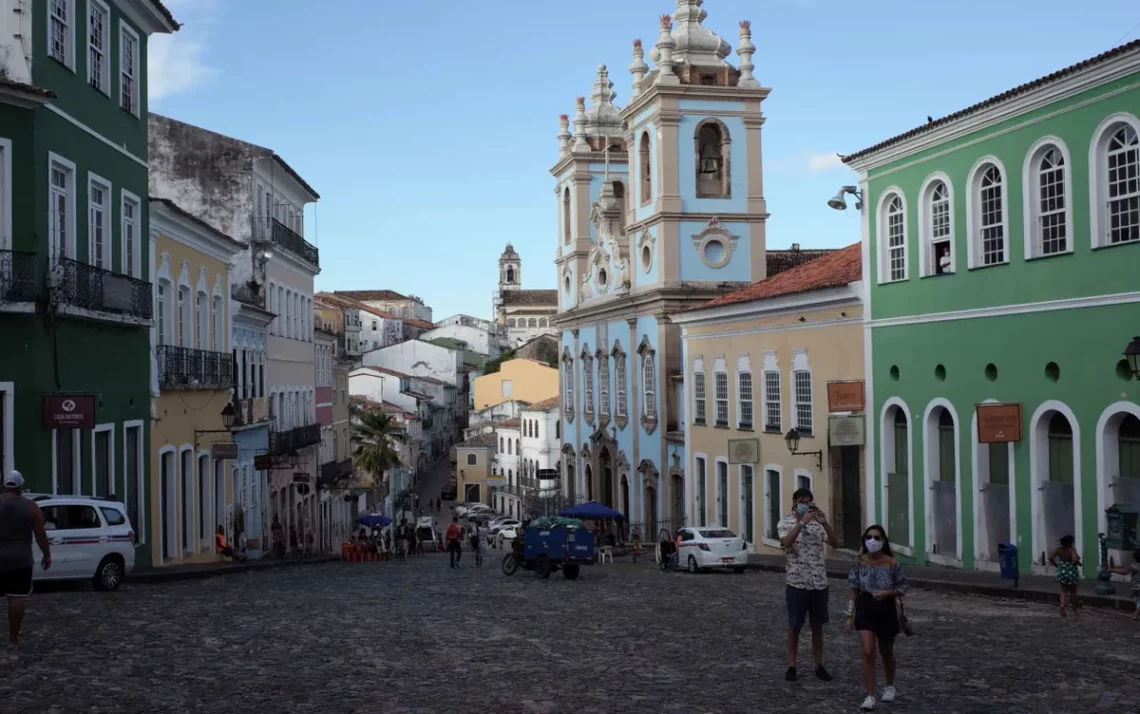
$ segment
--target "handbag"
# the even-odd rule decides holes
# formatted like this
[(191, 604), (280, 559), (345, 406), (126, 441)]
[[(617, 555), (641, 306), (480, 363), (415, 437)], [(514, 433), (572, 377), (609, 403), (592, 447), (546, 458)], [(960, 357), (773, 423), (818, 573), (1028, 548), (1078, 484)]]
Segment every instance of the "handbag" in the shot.
[(899, 608), (898, 619), (900, 630), (905, 636), (909, 637), (913, 636), (915, 632), (908, 619), (905, 612), (905, 606), (902, 600), (899, 598)]

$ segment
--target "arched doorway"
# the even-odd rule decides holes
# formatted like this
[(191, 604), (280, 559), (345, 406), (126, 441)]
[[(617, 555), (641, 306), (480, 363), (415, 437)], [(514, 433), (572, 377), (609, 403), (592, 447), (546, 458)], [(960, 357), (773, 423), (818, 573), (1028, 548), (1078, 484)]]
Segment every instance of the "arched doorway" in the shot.
[(601, 503), (608, 507), (613, 507), (613, 486), (614, 484), (612, 460), (608, 449), (601, 449), (599, 456), (601, 475)]
[[(981, 569), (998, 570), (998, 545), (1003, 542), (1016, 542), (1016, 494), (1010, 485), (1014, 483), (1014, 446), (1013, 442), (989, 443), (978, 443), (977, 414), (975, 410), (970, 430), (973, 447), (973, 468), (977, 490), (974, 497), (975, 543), (976, 568)], [(989, 399), (982, 403), (993, 403), (998, 400)]]
[(1098, 533), (1107, 530), (1107, 524), (1104, 520), (1104, 509), (1118, 503), (1140, 504), (1140, 405), (1130, 402), (1118, 402), (1108, 407), (1101, 415), (1098, 425), (1097, 450), (1098, 496), (1099, 502), (1097, 508), (1101, 521), (1098, 525)]
[(659, 527), (657, 509), (657, 490), (655, 485), (647, 485), (644, 491), (644, 497), (645, 501), (643, 511), (645, 515), (645, 531), (642, 535), (643, 540), (656, 539)]
[(926, 505), (926, 552), (934, 559), (944, 558), (955, 562), (960, 561), (958, 530), (958, 432), (955, 414), (949, 402), (938, 398), (927, 408), (924, 427), (924, 478), (929, 501)]
[(630, 487), (627, 475), (623, 474), (620, 480), (620, 505), (619, 509), (628, 521), (631, 512), (630, 493)]
[(1059, 539), (1067, 534), (1076, 536), (1078, 549), (1084, 551), (1089, 544), (1082, 543), (1080, 528), (1081, 515), (1079, 427), (1069, 407), (1060, 402), (1050, 401), (1039, 407), (1031, 422), (1031, 448), (1033, 511), (1033, 558), (1038, 572), (1052, 573), (1053, 569), (1045, 564), (1046, 558)]
[(587, 463), (584, 471), (587, 490), (587, 501), (594, 501), (594, 489), (592, 467)]
[(910, 477), (910, 440), (908, 416), (902, 405), (897, 403), (888, 405), (883, 414), (882, 445), (880, 457), (884, 476), (883, 480), (886, 491), (887, 527), (892, 543), (912, 548), (911, 526)]

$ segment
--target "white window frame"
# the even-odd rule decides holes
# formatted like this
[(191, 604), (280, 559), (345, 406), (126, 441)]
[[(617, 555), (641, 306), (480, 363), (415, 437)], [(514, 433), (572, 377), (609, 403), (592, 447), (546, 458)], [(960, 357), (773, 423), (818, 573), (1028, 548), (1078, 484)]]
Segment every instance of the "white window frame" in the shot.
[[(583, 411), (584, 415), (589, 416), (594, 414), (594, 394), (593, 357), (586, 353), (581, 360), (583, 367)], [(585, 350), (588, 354), (588, 345)]]
[(1098, 126), (1090, 143), (1089, 160), (1090, 222), (1090, 242), (1093, 249), (1136, 244), (1132, 241), (1113, 244), (1108, 241), (1109, 220), (1108, 222), (1107, 146), (1117, 125), (1122, 123), (1130, 125), (1140, 138), (1140, 119), (1131, 113), (1119, 112), (1105, 118)]
[(225, 302), (223, 297), (216, 288), (214, 293), (210, 298), (210, 303), (212, 334), (212, 350), (218, 352), (228, 352), (225, 337)]
[[(729, 378), (722, 361), (718, 360), (719, 364), (714, 367), (714, 416), (713, 425), (719, 427), (728, 427), (730, 418), (730, 405), (731, 395)], [(724, 413), (724, 419), (720, 419), (722, 406)], [(723, 398), (721, 388), (723, 385)]]
[[(719, 527), (731, 529), (732, 517), (733, 513), (729, 499), (732, 489), (731, 469), (728, 458), (717, 456), (714, 460), (713, 478), (714, 482), (714, 504), (715, 511), (711, 520)], [(724, 475), (724, 491), (721, 487), (721, 471), (722, 467)], [(722, 510), (722, 505), (725, 518), (723, 524), (720, 518)]]
[(55, 191), (51, 182), (53, 169), (60, 169), (66, 177), (65, 197), (68, 214), (65, 218), (64, 225), (65, 234), (63, 243), (60, 247), (65, 257), (75, 260), (77, 255), (77, 243), (76, 232), (77, 228), (76, 211), (77, 195), (76, 184), (77, 172), (75, 163), (49, 151), (48, 193), (49, 198), (49, 263), (54, 264), (60, 257), (56, 252), (50, 250), (50, 246), (56, 242), (54, 237), (50, 235), (53, 231), (53, 213), (56, 203), (53, 195)]
[[(778, 533), (779, 520), (771, 524), (770, 519), (773, 503), (780, 507), (780, 518), (783, 518), (783, 498), (784, 482), (783, 468), (780, 464), (768, 463), (763, 466), (762, 471), (764, 499), (763, 516), (761, 520), (762, 527), (759, 540), (765, 545), (775, 548), (781, 548), (779, 540), (769, 537), (768, 532)], [(779, 493), (771, 494), (770, 483), (768, 475), (770, 471), (775, 472), (778, 476)]]
[[(172, 306), (177, 298), (175, 291), (175, 284), (165, 276), (160, 276), (156, 282), (155, 297), (156, 302), (155, 311), (155, 321), (157, 343), (161, 345), (174, 345)], [(159, 291), (160, 286), (166, 287), (165, 300), (160, 296)]]
[(210, 350), (210, 338), (209, 321), (211, 301), (211, 296), (202, 285), (195, 290), (194, 299), (195, 320), (194, 341), (194, 348), (200, 350)]
[[(140, 59), (141, 53), (139, 34), (124, 21), (120, 20), (118, 75), (118, 103), (120, 107), (138, 118), (141, 112), (141, 95), (140, 91), (141, 75)], [(123, 99), (123, 80), (125, 76), (123, 59), (124, 45), (123, 39), (125, 35), (129, 35), (133, 41), (133, 52), (132, 61), (133, 73), (129, 75), (132, 80), (131, 95), (131, 106), (124, 106)]]
[[(136, 195), (124, 189), (120, 189), (120, 232), (121, 254), (121, 272), (129, 276), (142, 280), (146, 279), (142, 270), (142, 256), (140, 232), (141, 226), (141, 201)], [(130, 257), (127, 250), (128, 240), (128, 232), (133, 233), (134, 255)], [(127, 206), (133, 207), (134, 216), (132, 220), (127, 218)]]
[(616, 348), (612, 355), (614, 367), (615, 387), (615, 417), (628, 417), (628, 370), (626, 354)]
[[(782, 416), (782, 399), (783, 395), (781, 374), (779, 370), (778, 360), (774, 351), (770, 350), (765, 352), (762, 369), (761, 400), (763, 410), (762, 414), (761, 431), (782, 433), (783, 420)], [(768, 408), (770, 403), (774, 403), (777, 408), (777, 415), (780, 422), (772, 425), (769, 421), (769, 413)], [(775, 400), (771, 399), (768, 378), (768, 374), (774, 374), (777, 394)], [(774, 426), (775, 430), (770, 430), (769, 426)]]
[(80, 429), (54, 429), (52, 433), (51, 447), (52, 451), (52, 474), (53, 494), (59, 494), (58, 486), (60, 477), (58, 470), (59, 466), (57, 462), (58, 454), (57, 441), (63, 435), (72, 439), (73, 459), (73, 472), (71, 476), (71, 481), (74, 488), (72, 492), (76, 495), (82, 495), (81, 469), (81, 444)]
[(697, 425), (704, 425), (708, 424), (707, 415), (707, 381), (702, 357), (698, 357), (694, 360), (693, 373), (693, 417), (692, 424)]
[[(88, 236), (88, 258), (87, 263), (92, 266), (100, 267), (108, 272), (112, 271), (113, 263), (112, 259), (111, 200), (113, 189), (111, 182), (91, 172), (88, 172), (87, 192), (88, 202), (88, 218), (87, 222)], [(95, 230), (98, 224), (103, 229), (103, 246), (99, 256), (103, 261), (103, 266), (97, 266), (96, 257)], [(93, 191), (96, 187), (103, 191), (103, 200), (101, 204), (95, 204), (92, 199)], [(101, 219), (97, 224), (93, 215), (97, 209), (101, 211)]]
[[(886, 284), (906, 281), (909, 277), (909, 250), (908, 217), (909, 213), (906, 196), (897, 186), (891, 186), (884, 191), (880, 198), (876, 213), (877, 219), (878, 263), (878, 273), (877, 280), (878, 284)], [(899, 200), (902, 212), (902, 259), (903, 267), (902, 276), (897, 278), (892, 277), (890, 264), (889, 227), (888, 213), (890, 209), (891, 200), (897, 196)]]
[(59, 4), (65, 8), (66, 16), (66, 36), (64, 44), (65, 57), (61, 58), (52, 53), (52, 5), (56, 0), (50, 0), (47, 4), (46, 42), (45, 47), (47, 56), (59, 62), (74, 73), (75, 69), (75, 31), (76, 25), (75, 0), (58, 0)]
[[(737, 359), (735, 380), (736, 420), (736, 427), (740, 429), (751, 430), (755, 429), (756, 419), (756, 385), (753, 376), (749, 356), (745, 354)], [(748, 399), (744, 399), (743, 386), (743, 378), (747, 374), (749, 387)], [(743, 422), (744, 405), (747, 404), (752, 420), (747, 424)]]
[(14, 421), (15, 415), (14, 405), (15, 399), (15, 382), (0, 382), (0, 408), (4, 409), (0, 416), (3, 426), (3, 431), (0, 435), (3, 445), (4, 459), (0, 466), (5, 475), (15, 468), (15, 425)]
[(957, 265), (956, 244), (955, 200), (954, 187), (947, 174), (941, 171), (930, 174), (924, 181), (919, 192), (918, 212), (919, 232), (921, 248), (919, 265), (921, 277), (937, 276), (937, 259), (934, 252), (933, 217), (933, 193), (936, 183), (941, 182), (946, 188), (949, 207), (949, 223), (950, 267), (946, 274), (953, 274)]
[(644, 416), (651, 419), (656, 419), (658, 413), (657, 398), (657, 380), (655, 351), (650, 350), (644, 352), (642, 356), (642, 411)]
[[(1023, 204), (1023, 247), (1025, 260), (1069, 254), (1073, 252), (1073, 197), (1071, 177), (1073, 166), (1068, 148), (1060, 138), (1053, 136), (1046, 136), (1036, 141), (1028, 151), (1022, 168)], [(1066, 240), (1066, 250), (1044, 254), (1039, 222), (1041, 213), (1040, 208), (1040, 163), (1045, 153), (1052, 148), (1058, 149), (1062, 157), (1063, 165), (1062, 187), (1064, 194), (1064, 220)]]
[[(811, 491), (815, 496), (814, 481), (814, 473), (808, 469), (800, 468), (795, 468), (793, 472), (793, 493), (801, 488), (806, 488)], [(801, 486), (800, 479), (806, 480), (806, 486)]]
[(599, 414), (605, 416), (610, 416), (612, 407), (611, 402), (609, 355), (600, 351), (596, 358), (598, 367), (598, 388)]
[[(116, 434), (115, 423), (105, 423), (96, 425), (90, 432), (91, 467), (91, 482), (90, 495), (97, 495), (96, 470), (96, 437), (98, 433), (109, 432), (108, 453), (109, 484), (113, 492), (116, 485), (116, 477), (115, 438)], [(116, 500), (120, 500), (117, 493), (111, 494), (102, 494), (103, 497), (116, 496)]]
[[(814, 391), (814, 383), (812, 371), (806, 349), (798, 349), (794, 352), (792, 361), (790, 379), (793, 399), (792, 406), (793, 427), (803, 436), (815, 436)], [(802, 395), (796, 374), (808, 374), (808, 393), (806, 401), (801, 399)], [(808, 415), (811, 422), (806, 431), (800, 418), (800, 406), (806, 404), (808, 410)]]
[[(86, 31), (86, 44), (87, 74), (88, 84), (105, 95), (109, 96), (110, 88), (109, 74), (111, 65), (110, 56), (111, 42), (110, 44), (111, 16), (109, 8), (102, 0), (88, 0)], [(101, 12), (103, 17), (101, 42), (102, 48), (98, 49), (93, 46), (91, 33), (92, 21), (92, 14), (96, 11)], [(99, 52), (101, 60), (99, 77), (94, 77), (92, 73), (92, 60), (93, 52)]]
[[(1009, 175), (1003, 163), (996, 156), (988, 155), (977, 160), (968, 174), (966, 206), (967, 228), (968, 268), (973, 269), (1008, 264), (1010, 260), (1011, 240), (1009, 228)], [(983, 255), (980, 196), (982, 179), (986, 168), (991, 165), (996, 167), (1002, 177), (1001, 196), (1003, 251), (1003, 260), (988, 264), (983, 263)]]
[(179, 281), (175, 295), (174, 318), (176, 330), (174, 344), (180, 347), (187, 348), (191, 347), (194, 332), (193, 327), (194, 310), (193, 301), (193, 289), (189, 284)]
[[(131, 526), (136, 534), (137, 543), (143, 545), (147, 543), (146, 517), (147, 513), (145, 494), (148, 479), (145, 470), (146, 446), (143, 420), (129, 420), (123, 422), (122, 456), (123, 460), (122, 480), (123, 484), (121, 500), (126, 503), (128, 498), (135, 498), (138, 517), (138, 522), (132, 522)], [(138, 448), (137, 463), (138, 475), (137, 492), (133, 494), (128, 493), (127, 482), (127, 466), (129, 459), (127, 451), (127, 431), (133, 428), (138, 428), (138, 437), (137, 442)]]
[(565, 356), (563, 359), (563, 412), (572, 413), (574, 406), (575, 369), (574, 365), (574, 361), (572, 357)]

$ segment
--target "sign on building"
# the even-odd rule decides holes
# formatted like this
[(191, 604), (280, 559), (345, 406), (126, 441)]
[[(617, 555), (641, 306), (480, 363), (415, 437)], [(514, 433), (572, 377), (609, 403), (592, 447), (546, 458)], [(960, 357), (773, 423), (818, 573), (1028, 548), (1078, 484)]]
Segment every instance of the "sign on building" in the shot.
[(43, 428), (48, 429), (93, 429), (96, 424), (95, 418), (96, 402), (94, 395), (62, 395), (43, 397)]
[(216, 442), (211, 446), (211, 454), (215, 460), (237, 459), (239, 455), (239, 449), (236, 443)]
[(759, 462), (759, 439), (736, 439), (734, 440), (728, 440), (728, 448), (730, 464), (754, 464)]
[(847, 416), (829, 416), (829, 443), (831, 447), (854, 446), (865, 446), (865, 418), (863, 414)]
[(865, 412), (864, 380), (850, 380), (848, 381), (828, 381), (827, 386), (828, 403), (830, 412)]
[(271, 455), (267, 454), (254, 456), (254, 468), (259, 471), (271, 470), (273, 467), (273, 459)]
[(1022, 438), (1022, 424), (1021, 403), (984, 403), (976, 405), (978, 440), (979, 444), (1020, 442)]
[(310, 476), (308, 473), (300, 472), (294, 472), (293, 475), (292, 483), (297, 484), (308, 484), (310, 481)]

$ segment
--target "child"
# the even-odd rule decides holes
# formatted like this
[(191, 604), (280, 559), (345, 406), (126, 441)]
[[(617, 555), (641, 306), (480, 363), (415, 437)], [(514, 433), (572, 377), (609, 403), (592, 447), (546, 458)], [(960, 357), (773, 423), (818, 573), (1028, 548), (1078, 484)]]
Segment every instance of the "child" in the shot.
[(641, 551), (641, 545), (639, 533), (635, 532), (632, 539), (633, 553), (633, 562), (636, 563), (640, 557)]
[(1133, 554), (1133, 564), (1129, 567), (1120, 567), (1111, 569), (1113, 573), (1122, 574), (1131, 574), (1131, 594), (1135, 604), (1133, 619), (1140, 620), (1140, 550), (1136, 550)]
[(1054, 549), (1049, 558), (1049, 563), (1057, 568), (1057, 579), (1061, 589), (1060, 598), (1060, 613), (1062, 617), (1066, 617), (1066, 607), (1069, 606), (1073, 613), (1074, 619), (1078, 619), (1078, 587), (1080, 580), (1081, 559), (1075, 547), (1075, 538), (1071, 534), (1061, 537), (1058, 547)]

